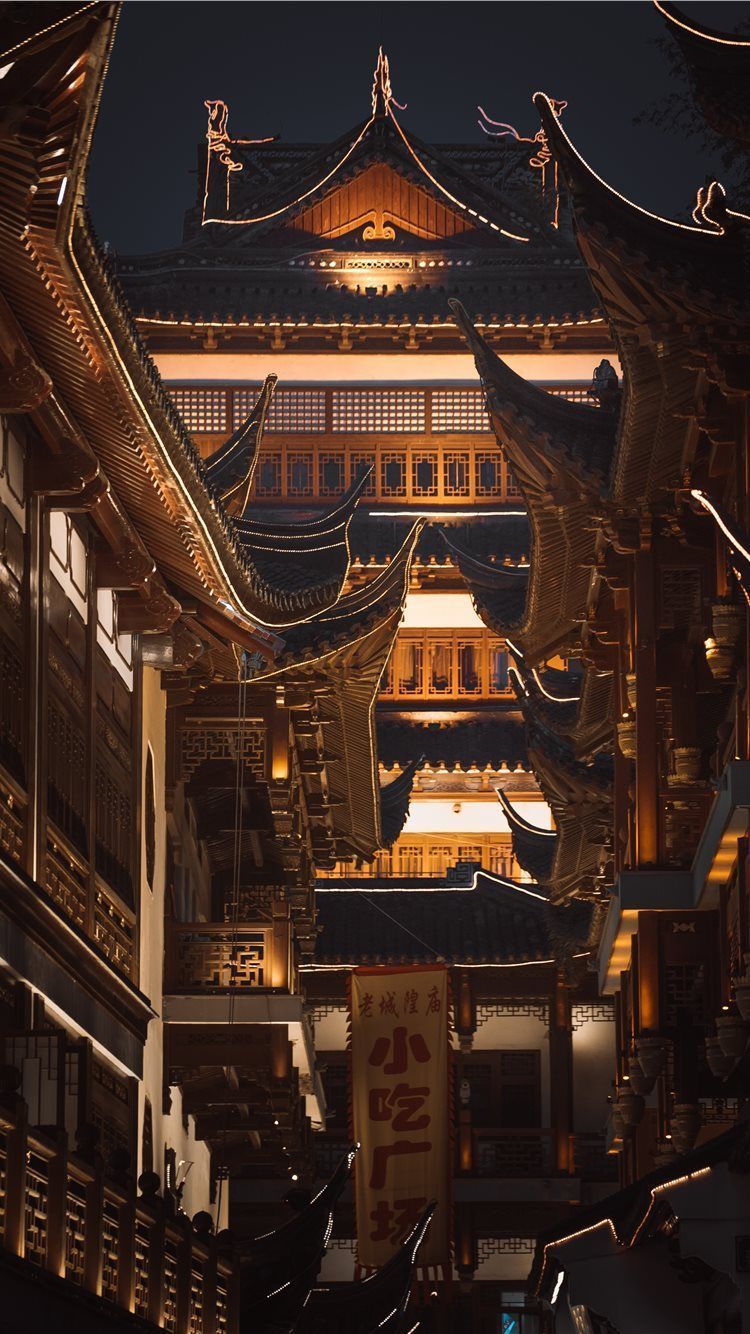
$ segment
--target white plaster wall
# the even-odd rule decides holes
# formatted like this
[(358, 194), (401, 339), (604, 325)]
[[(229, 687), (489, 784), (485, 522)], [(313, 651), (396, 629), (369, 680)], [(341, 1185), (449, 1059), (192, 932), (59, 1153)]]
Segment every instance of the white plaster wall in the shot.
[(607, 1097), (611, 1090), (615, 1061), (615, 1028), (613, 1011), (611, 1020), (583, 1018), (590, 1008), (573, 1006), (573, 1063), (574, 1123), (576, 1131), (583, 1133), (602, 1131), (609, 1112)]
[(315, 1017), (314, 1028), (314, 1037), (316, 1051), (342, 1051), (347, 1049), (347, 1016), (348, 1012), (345, 1005), (331, 1012)]
[(145, 872), (145, 834), (142, 830), (140, 897), (141, 901), (140, 960), (140, 986), (156, 1013), (149, 1026), (144, 1055), (144, 1074), (139, 1089), (139, 1121), (138, 1172), (142, 1171), (142, 1139), (145, 1097), (149, 1097), (152, 1106), (154, 1170), (164, 1179), (164, 1147), (174, 1149), (177, 1159), (193, 1163), (185, 1184), (183, 1207), (190, 1216), (200, 1210), (210, 1210), (210, 1154), (206, 1144), (195, 1140), (193, 1119), (189, 1117), (187, 1131), (183, 1124), (180, 1089), (171, 1089), (171, 1110), (167, 1116), (162, 1113), (163, 1087), (163, 1033), (162, 1014), (166, 839), (165, 781), (166, 704), (158, 671), (143, 667), (143, 691), (142, 795), (145, 802), (145, 765), (148, 743), (153, 751), (156, 816), (156, 849), (153, 893), (149, 888)]
[(343, 1238), (331, 1243), (323, 1258), (318, 1281), (322, 1283), (337, 1283), (352, 1282), (354, 1277), (356, 1250), (356, 1240)]
[(545, 1010), (544, 1017), (506, 1014), (491, 1015), (483, 1021), (482, 1007), (480, 1003), (477, 1016), (478, 1024), (473, 1043), (473, 1052), (505, 1050), (536, 1050), (540, 1051), (541, 1115), (542, 1129), (550, 1126), (550, 1070), (548, 1021)]

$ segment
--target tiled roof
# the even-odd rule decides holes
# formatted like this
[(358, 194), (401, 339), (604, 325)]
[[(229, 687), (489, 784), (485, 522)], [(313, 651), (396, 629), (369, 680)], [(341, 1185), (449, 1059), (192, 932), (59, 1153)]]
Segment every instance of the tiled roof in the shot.
[[(559, 938), (567, 936), (571, 949), (586, 939), (591, 913), (583, 904), (573, 909), (551, 907), (536, 887), (498, 881), (480, 871), (476, 889), (444, 888), (444, 882), (435, 881), (429, 889), (398, 888), (395, 882), (389, 889), (369, 890), (357, 882), (335, 892), (320, 892), (317, 897), (319, 932), (314, 961), (329, 964), (391, 964), (434, 961), (437, 957), (449, 963), (532, 963), (551, 959), (555, 953), (550, 928), (550, 913), (560, 918), (554, 933)], [(332, 886), (347, 882), (330, 881)]]

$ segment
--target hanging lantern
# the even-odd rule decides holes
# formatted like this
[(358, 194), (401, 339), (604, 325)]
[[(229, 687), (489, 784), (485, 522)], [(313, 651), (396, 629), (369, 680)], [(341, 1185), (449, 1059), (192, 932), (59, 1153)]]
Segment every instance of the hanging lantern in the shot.
[(750, 1021), (750, 954), (744, 954), (745, 972), (733, 981), (735, 1000), (740, 1014), (745, 1021)]
[(725, 1055), (721, 1047), (718, 1037), (714, 1036), (705, 1038), (706, 1060), (710, 1071), (715, 1077), (725, 1079), (732, 1071), (736, 1064), (734, 1057)]
[(694, 1146), (701, 1126), (701, 1114), (699, 1105), (694, 1103), (675, 1103), (670, 1124), (673, 1144), (677, 1153), (682, 1154), (689, 1152)]
[(628, 1064), (629, 1082), (631, 1089), (637, 1094), (644, 1097), (649, 1095), (653, 1090), (657, 1076), (647, 1076), (644, 1072), (640, 1061), (635, 1057), (630, 1057)]
[(666, 1040), (659, 1035), (648, 1034), (636, 1038), (635, 1043), (636, 1055), (643, 1072), (647, 1078), (657, 1078), (664, 1068), (666, 1049)]
[(674, 766), (674, 776), (677, 784), (690, 784), (700, 780), (702, 753), (700, 747), (676, 747), (673, 752)]
[(635, 1127), (641, 1122), (645, 1109), (645, 1099), (628, 1086), (624, 1086), (619, 1089), (618, 1094), (617, 1106), (620, 1112), (625, 1127)]
[(747, 1045), (748, 1035), (748, 1028), (744, 1019), (738, 1014), (721, 1014), (716, 1019), (717, 1038), (721, 1049), (725, 1056), (738, 1062), (744, 1054)]
[(617, 723), (617, 731), (618, 745), (624, 757), (631, 759), (636, 759), (636, 726), (635, 717), (627, 716)]

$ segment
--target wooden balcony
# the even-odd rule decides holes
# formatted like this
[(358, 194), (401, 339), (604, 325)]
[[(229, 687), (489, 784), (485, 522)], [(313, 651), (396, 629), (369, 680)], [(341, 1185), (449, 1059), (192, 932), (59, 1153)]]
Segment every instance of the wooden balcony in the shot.
[(447, 702), (452, 701), (482, 701), (515, 697), (508, 675), (508, 653), (504, 642), (485, 631), (466, 630), (458, 632), (449, 629), (444, 631), (401, 631), (389, 661), (381, 690), (381, 699), (389, 701)]
[(172, 923), (167, 925), (165, 992), (176, 995), (206, 995), (227, 993), (230, 989), (292, 992), (296, 978), (292, 952), (291, 925), (289, 915), (275, 915), (272, 922), (242, 923), (234, 926), (230, 923)]
[(65, 1131), (51, 1132), (29, 1127), (26, 1103), (6, 1093), (0, 1107), (0, 1258), (6, 1302), (25, 1309), (28, 1328), (44, 1328), (54, 1314), (60, 1328), (75, 1327), (82, 1334), (93, 1334), (105, 1325), (118, 1330), (132, 1327), (128, 1316), (136, 1316), (150, 1328), (194, 1334), (231, 1334), (238, 1329), (237, 1273), (234, 1262), (196, 1216), (197, 1228), (167, 1200), (153, 1192), (137, 1194), (133, 1177), (105, 1169), (101, 1155), (71, 1151)]
[(175, 923), (167, 924), (163, 1018), (167, 1027), (167, 1062), (183, 1078), (208, 1067), (233, 1066), (241, 1078), (266, 1070), (273, 1079), (290, 1082), (296, 1069), (310, 1119), (315, 1127), (325, 1122), (325, 1098), (316, 1070), (313, 1036), (299, 991), (289, 904), (277, 903), (271, 920), (237, 923)]
[(544, 1178), (554, 1174), (553, 1145), (552, 1131), (547, 1129), (481, 1129), (474, 1131), (473, 1162), (472, 1175), (504, 1179), (525, 1178)]

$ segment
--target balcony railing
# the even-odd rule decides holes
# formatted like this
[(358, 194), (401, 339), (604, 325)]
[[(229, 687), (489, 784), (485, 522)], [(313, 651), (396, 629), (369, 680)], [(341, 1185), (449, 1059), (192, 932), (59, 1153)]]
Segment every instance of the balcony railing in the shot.
[(473, 1175), (484, 1177), (513, 1178), (536, 1178), (550, 1176), (553, 1172), (552, 1131), (544, 1129), (479, 1129), (474, 1133)]
[[(0, 1105), (0, 1247), (27, 1262), (37, 1271), (45, 1271), (164, 1330), (190, 1330), (190, 1334), (231, 1334), (238, 1329), (237, 1271), (233, 1259), (221, 1251), (211, 1234), (195, 1233), (187, 1216), (176, 1213), (170, 1201), (153, 1194), (138, 1196), (132, 1176), (107, 1171), (99, 1154), (84, 1155), (71, 1151), (64, 1131), (50, 1133), (29, 1126), (25, 1102), (7, 1095)], [(29, 1290), (32, 1302), (39, 1287), (37, 1280)]]
[(292, 946), (289, 916), (277, 916), (271, 922), (255, 923), (244, 922), (234, 926), (230, 923), (168, 923), (166, 942), (166, 991), (173, 994), (222, 993), (232, 988), (265, 990), (292, 989), (293, 977)]

